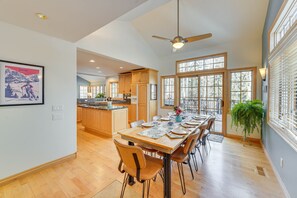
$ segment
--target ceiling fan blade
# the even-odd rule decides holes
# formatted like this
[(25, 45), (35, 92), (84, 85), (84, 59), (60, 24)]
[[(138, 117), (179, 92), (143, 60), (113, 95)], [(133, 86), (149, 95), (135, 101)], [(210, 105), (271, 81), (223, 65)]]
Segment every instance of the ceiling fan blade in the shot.
[(155, 38), (163, 40), (170, 40), (168, 41), (172, 40), (164, 37), (162, 37), (153, 35), (152, 37)]
[(193, 42), (204, 39), (212, 37), (212, 34), (211, 33), (207, 33), (209, 34), (205, 34), (196, 36), (189, 37), (184, 39), (186, 43), (187, 42)]

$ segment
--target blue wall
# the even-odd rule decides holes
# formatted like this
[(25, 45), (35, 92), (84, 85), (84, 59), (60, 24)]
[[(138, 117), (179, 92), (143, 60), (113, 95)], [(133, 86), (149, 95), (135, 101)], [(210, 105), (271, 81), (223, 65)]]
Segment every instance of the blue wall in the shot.
[[(285, 142), (283, 138), (278, 135), (267, 123), (264, 123), (263, 128), (262, 140), (265, 147), (271, 159), (273, 164), (281, 178), (288, 192), (292, 198), (297, 198), (297, 152), (290, 146)], [(263, 32), (263, 39), (262, 43), (263, 47), (262, 51), (263, 61), (263, 65), (267, 66), (268, 50), (268, 36), (269, 30), (284, 0), (270, 0)], [(266, 107), (267, 105), (267, 92), (262, 91), (263, 99)], [(281, 156), (284, 159), (284, 165), (282, 169), (280, 166), (280, 160)], [(263, 85), (263, 86), (267, 85), (267, 79)]]
[(89, 86), (90, 84), (90, 82), (78, 76), (77, 77), (77, 97), (78, 99), (80, 95), (80, 91), (79, 87), (82, 86)]

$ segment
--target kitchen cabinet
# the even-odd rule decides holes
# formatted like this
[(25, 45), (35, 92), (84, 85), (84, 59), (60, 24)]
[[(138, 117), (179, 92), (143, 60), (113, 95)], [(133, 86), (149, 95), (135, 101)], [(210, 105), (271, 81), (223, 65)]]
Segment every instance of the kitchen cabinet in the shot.
[(132, 83), (141, 83), (145, 84), (148, 83), (149, 79), (149, 70), (145, 69), (146, 70), (141, 70), (133, 71), (132, 74)]
[(131, 73), (127, 74), (120, 74), (119, 77), (119, 92), (120, 94), (124, 94), (131, 93), (131, 89), (132, 75)]
[(111, 137), (117, 133), (117, 132), (128, 128), (128, 108), (119, 109), (113, 110), (103, 110), (85, 107), (83, 107), (82, 110), (82, 124), (85, 128), (86, 131), (88, 131), (96, 133), (96, 134)]
[(77, 107), (77, 122), (81, 122), (82, 120), (82, 107)]

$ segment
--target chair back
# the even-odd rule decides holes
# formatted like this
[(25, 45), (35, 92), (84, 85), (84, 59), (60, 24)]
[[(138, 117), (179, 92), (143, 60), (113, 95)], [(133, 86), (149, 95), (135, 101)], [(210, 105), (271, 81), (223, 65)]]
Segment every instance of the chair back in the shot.
[(197, 130), (192, 134), (188, 136), (190, 137), (188, 137), (185, 145), (183, 151), (185, 154), (191, 152), (194, 148), (196, 144), (196, 142), (198, 138), (199, 132)]
[(129, 168), (134, 169), (145, 168), (146, 166), (146, 160), (143, 152), (142, 149), (136, 146), (131, 146), (123, 144), (114, 139), (114, 142), (116, 146), (118, 153), (123, 163)]
[(201, 140), (202, 137), (205, 132), (206, 128), (207, 130), (208, 124), (209, 123), (205, 123), (205, 124), (199, 126), (200, 134), (199, 132), (198, 140)]
[(212, 127), (214, 123), (215, 119), (215, 117), (212, 117), (208, 119), (207, 130), (209, 130), (210, 133), (210, 130)]
[(143, 120), (137, 120), (139, 121), (132, 122), (130, 123), (130, 127), (133, 128), (140, 126), (144, 123), (146, 122)]
[(159, 115), (155, 116), (154, 115), (152, 120), (155, 121), (162, 119), (161, 118), (161, 116)]

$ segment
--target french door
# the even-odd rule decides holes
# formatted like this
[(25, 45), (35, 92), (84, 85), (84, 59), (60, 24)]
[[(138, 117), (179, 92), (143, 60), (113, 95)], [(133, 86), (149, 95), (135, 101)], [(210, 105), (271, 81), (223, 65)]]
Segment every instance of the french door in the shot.
[(179, 96), (179, 102), (182, 108), (187, 112), (207, 115), (211, 115), (215, 116), (216, 120), (212, 130), (213, 132), (222, 133), (224, 132), (224, 128), (223, 128), (225, 120), (223, 104), (224, 98), (224, 76), (223, 72), (218, 74), (200, 75), (196, 76), (186, 77), (180, 77), (179, 82), (180, 82), (179, 86), (180, 90)]

